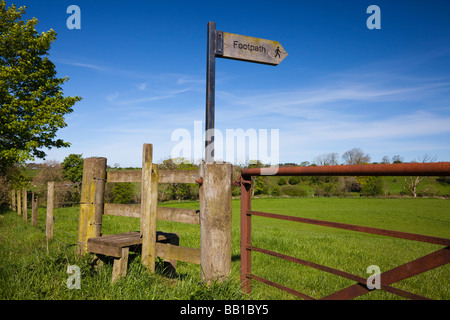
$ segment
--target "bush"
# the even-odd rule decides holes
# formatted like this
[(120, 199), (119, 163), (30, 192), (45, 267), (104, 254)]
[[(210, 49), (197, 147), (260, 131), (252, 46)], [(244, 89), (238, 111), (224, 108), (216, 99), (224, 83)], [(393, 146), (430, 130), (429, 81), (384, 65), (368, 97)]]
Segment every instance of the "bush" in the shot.
[(307, 196), (307, 192), (299, 186), (293, 185), (287, 185), (281, 187), (281, 194), (294, 197), (305, 197)]
[(277, 183), (280, 187), (281, 186), (288, 184), (286, 182), (286, 178), (284, 177), (279, 177), (278, 181), (277, 179)]
[(117, 183), (112, 187), (111, 191), (112, 199), (112, 203), (121, 204), (126, 204), (133, 203), (134, 197), (134, 187), (132, 183)]
[(300, 183), (300, 177), (298, 176), (292, 176), (294, 177), (290, 177), (288, 181), (290, 185), (296, 185)]
[(319, 196), (320, 197), (322, 196), (327, 197), (336, 196), (340, 196), (344, 195), (344, 191), (340, 188), (338, 184), (334, 183), (323, 183), (323, 184), (315, 188), (314, 191), (315, 196)]
[(0, 176), (0, 213), (6, 210), (11, 202), (11, 196), (10, 185), (6, 177)]
[(357, 180), (359, 184), (360, 182), (361, 188), (361, 195), (366, 196), (375, 196), (382, 195), (384, 192), (383, 185), (383, 181), (381, 177), (375, 176), (370, 176), (368, 177), (358, 177)]
[(270, 194), (273, 196), (280, 196), (281, 194), (281, 190), (280, 186), (276, 185), (272, 187)]

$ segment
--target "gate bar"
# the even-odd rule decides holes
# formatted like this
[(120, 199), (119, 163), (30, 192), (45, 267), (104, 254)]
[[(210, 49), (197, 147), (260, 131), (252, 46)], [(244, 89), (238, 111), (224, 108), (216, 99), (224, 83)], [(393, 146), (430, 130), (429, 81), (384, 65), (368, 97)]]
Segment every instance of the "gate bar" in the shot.
[(299, 217), (277, 214), (253, 211), (247, 211), (247, 215), (252, 215), (278, 219), (298, 222), (342, 229), (361, 232), (385, 236), (398, 238), (417, 241), (434, 244), (446, 246), (450, 246), (450, 239), (403, 232), (362, 226), (333, 222), (319, 220)]
[(450, 162), (439, 162), (435, 163), (412, 163), (390, 164), (351, 165), (320, 166), (298, 167), (278, 167), (276, 171), (272, 168), (248, 168), (241, 171), (242, 176), (259, 176), (264, 175), (287, 176), (446, 176), (450, 175)]

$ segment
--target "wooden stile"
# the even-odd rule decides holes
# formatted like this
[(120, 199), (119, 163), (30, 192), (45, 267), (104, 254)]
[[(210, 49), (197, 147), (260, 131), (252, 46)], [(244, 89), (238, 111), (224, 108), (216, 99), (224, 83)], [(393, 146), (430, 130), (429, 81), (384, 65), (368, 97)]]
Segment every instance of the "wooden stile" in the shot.
[[(97, 164), (85, 165), (83, 175), (83, 185), (86, 186), (85, 180), (91, 181), (86, 190), (82, 189), (80, 212), (79, 243), (81, 247), (82, 239), (86, 239), (84, 246), (87, 251), (101, 256), (105, 255), (114, 257), (113, 281), (126, 274), (126, 267), (129, 250), (141, 249), (142, 263), (151, 273), (155, 272), (156, 257), (161, 257), (175, 268), (177, 260), (201, 265), (203, 279), (209, 282), (223, 279), (229, 275), (231, 263), (231, 181), (232, 173), (230, 164), (202, 164), (200, 170), (159, 170), (157, 165), (153, 163), (153, 145), (144, 143), (142, 159), (142, 170), (122, 171), (113, 171), (106, 173), (106, 168), (100, 169), (105, 173), (103, 179)], [(158, 183), (200, 183), (200, 210), (163, 207), (158, 207)], [(179, 247), (179, 235), (156, 231), (158, 220), (170, 221), (201, 225), (201, 249), (183, 247)], [(112, 183), (141, 183), (141, 204), (119, 204), (103, 203), (105, 182)], [(100, 212), (106, 215), (140, 218), (140, 231), (104, 236), (100, 236), (101, 226)], [(96, 236), (91, 235), (86, 228), (86, 223), (92, 230), (96, 230)], [(92, 182), (93, 177), (101, 177), (97, 181)], [(101, 179), (103, 185), (98, 185)]]

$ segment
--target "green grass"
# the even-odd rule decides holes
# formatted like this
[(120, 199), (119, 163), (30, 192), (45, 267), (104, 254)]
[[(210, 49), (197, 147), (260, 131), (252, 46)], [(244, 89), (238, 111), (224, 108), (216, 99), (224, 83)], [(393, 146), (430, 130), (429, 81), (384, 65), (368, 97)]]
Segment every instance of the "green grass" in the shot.
[[(92, 256), (80, 258), (74, 254), (78, 222), (79, 208), (55, 209), (55, 239), (47, 245), (45, 238), (45, 208), (39, 208), (38, 227), (33, 227), (12, 211), (0, 216), (0, 299), (183, 299), (248, 299), (239, 289), (240, 255), (240, 237), (239, 200), (233, 200), (232, 241), (232, 273), (229, 282), (208, 287), (200, 281), (200, 266), (182, 262), (177, 263), (178, 278), (168, 278), (160, 267), (155, 275), (149, 275), (140, 264), (140, 257), (136, 254), (131, 255), (127, 277), (111, 285), (112, 264), (107, 263), (101, 268), (94, 268), (90, 263)], [(369, 265), (378, 265), (382, 272), (437, 250), (440, 246), (349, 231), (258, 217), (252, 217), (252, 240), (254, 245), (345, 271), (366, 278), (371, 275), (365, 272)], [(252, 209), (256, 210), (387, 229), (450, 238), (450, 211), (449, 200), (428, 199), (263, 198), (252, 200)], [(355, 283), (320, 271), (258, 253), (252, 253), (252, 273), (293, 288), (315, 298), (319, 298)], [(400, 282), (393, 286), (435, 299), (450, 300), (450, 266), (446, 265)], [(159, 221), (158, 230), (180, 233), (180, 246), (200, 248), (200, 226)], [(108, 216), (103, 216), (103, 234), (109, 234), (139, 230), (139, 219)], [(296, 299), (292, 295), (253, 280), (252, 299)], [(81, 269), (81, 290), (69, 290), (66, 285), (68, 265), (78, 265)], [(357, 299), (400, 299), (396, 296), (377, 290)], [(176, 207), (198, 209), (198, 202), (171, 202), (162, 205)]]
[[(439, 249), (439, 246), (337, 229), (276, 220), (254, 216), (252, 223), (252, 239), (255, 246), (279, 252), (306, 260), (332, 267), (367, 278), (366, 268), (371, 265), (378, 265), (382, 272)], [(319, 199), (261, 199), (253, 202), (252, 209), (264, 211), (353, 224), (449, 238), (450, 234), (450, 210), (447, 200), (427, 199), (354, 199), (323, 198)], [(336, 276), (261, 254), (254, 253), (252, 273), (293, 288), (316, 298), (330, 294), (335, 291), (355, 283)], [(396, 287), (437, 299), (450, 299), (449, 281), (450, 269), (448, 265), (395, 284)], [(275, 291), (263, 284), (255, 283), (255, 290), (265, 290), (267, 295), (273, 294), (272, 298), (288, 299), (293, 297)], [(361, 296), (360, 299), (395, 299), (399, 297), (383, 292)]]

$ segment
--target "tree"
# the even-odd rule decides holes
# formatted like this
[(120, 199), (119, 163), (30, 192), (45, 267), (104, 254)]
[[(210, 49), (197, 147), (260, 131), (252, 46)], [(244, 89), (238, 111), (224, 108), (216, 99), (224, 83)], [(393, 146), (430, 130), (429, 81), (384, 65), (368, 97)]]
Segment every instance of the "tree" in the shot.
[(385, 156), (382, 158), (382, 162), (380, 163), (385, 164), (389, 164), (390, 162), (390, 160), (388, 156)]
[(344, 161), (345, 164), (350, 165), (354, 165), (368, 163), (372, 160), (371, 159), (369, 155), (364, 153), (360, 148), (354, 148), (350, 150), (349, 150), (344, 153), (342, 157)]
[[(406, 178), (404, 179), (405, 183), (403, 187), (406, 191), (412, 194), (415, 199), (417, 196), (417, 188), (419, 184), (424, 178), (424, 177), (415, 176), (411, 176), (410, 178), (409, 176), (409, 182)], [(426, 154), (421, 157), (420, 157), (413, 162), (417, 162), (424, 163), (432, 162), (436, 161), (436, 156), (433, 157), (428, 154)]]
[(403, 161), (403, 157), (402, 157), (399, 155), (394, 155), (392, 158), (392, 163), (396, 164), (404, 162)]
[(327, 154), (322, 154), (316, 157), (314, 163), (319, 166), (323, 166), (338, 165), (338, 157), (339, 157), (338, 153), (325, 153)]
[(66, 126), (64, 116), (72, 112), (73, 105), (82, 98), (78, 97), (64, 97), (61, 86), (68, 78), (57, 78), (55, 66), (47, 57), (52, 43), (56, 40), (56, 32), (51, 29), (40, 34), (36, 31), (37, 19), (33, 18), (26, 21), (21, 20), (27, 7), (16, 8), (15, 4), (7, 9), (5, 1), (0, 0), (0, 170), (4, 171), (9, 166), (38, 158), (45, 158), (46, 154), (40, 149), (45, 148), (58, 148), (67, 147), (71, 144), (55, 137), (57, 130)]
[(83, 169), (83, 163), (84, 161), (82, 157), (82, 154), (76, 155), (78, 154), (71, 154), (68, 156), (63, 160), (62, 167), (64, 179), (71, 181), (75, 183), (80, 182), (82, 181)]

